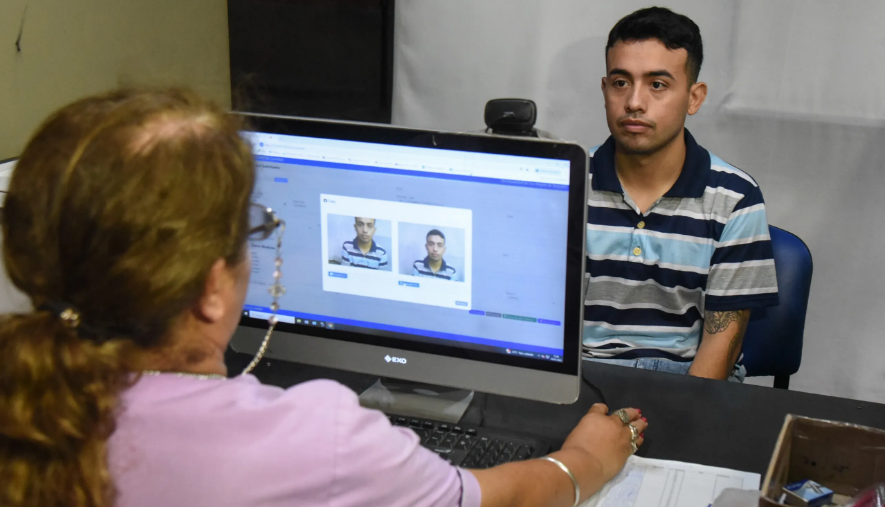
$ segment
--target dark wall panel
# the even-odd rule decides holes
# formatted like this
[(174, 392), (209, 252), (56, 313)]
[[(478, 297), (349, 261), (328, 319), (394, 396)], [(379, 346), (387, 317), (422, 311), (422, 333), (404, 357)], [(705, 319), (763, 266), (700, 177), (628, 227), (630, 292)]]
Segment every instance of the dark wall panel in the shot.
[(234, 109), (256, 112), (389, 123), (391, 118), (394, 0), (228, 0), (232, 91)]

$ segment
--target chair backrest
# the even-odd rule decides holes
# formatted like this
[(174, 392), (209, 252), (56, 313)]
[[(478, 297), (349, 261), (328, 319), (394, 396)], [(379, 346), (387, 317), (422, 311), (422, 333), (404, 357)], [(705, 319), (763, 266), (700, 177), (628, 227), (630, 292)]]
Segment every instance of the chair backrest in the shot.
[(779, 306), (760, 309), (753, 309), (743, 343), (743, 363), (749, 376), (790, 376), (798, 371), (801, 361), (804, 331), (813, 267), (811, 254), (806, 244), (799, 238), (791, 233), (776, 227), (769, 226), (779, 292)]

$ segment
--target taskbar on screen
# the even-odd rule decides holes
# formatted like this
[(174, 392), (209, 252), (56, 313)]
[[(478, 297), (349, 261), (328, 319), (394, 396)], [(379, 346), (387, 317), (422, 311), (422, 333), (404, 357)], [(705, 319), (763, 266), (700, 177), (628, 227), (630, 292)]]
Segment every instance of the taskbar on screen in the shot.
[[(278, 310), (277, 315), (278, 321), (299, 326), (316, 327), (325, 329), (347, 331), (389, 337), (404, 338), (415, 341), (448, 345), (455, 341), (459, 347), (482, 351), (555, 362), (563, 362), (562, 350), (530, 346), (516, 343), (502, 342), (473, 337), (433, 332), (434, 336), (427, 331), (339, 318), (284, 310)], [(246, 305), (243, 312), (244, 316), (256, 319), (267, 319), (271, 314), (269, 308)]]

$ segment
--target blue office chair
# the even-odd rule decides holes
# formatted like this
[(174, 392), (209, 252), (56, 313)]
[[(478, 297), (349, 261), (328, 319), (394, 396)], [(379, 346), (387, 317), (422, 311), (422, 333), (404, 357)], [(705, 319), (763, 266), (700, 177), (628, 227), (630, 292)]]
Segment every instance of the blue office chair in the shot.
[(788, 389), (790, 376), (798, 371), (801, 361), (804, 330), (813, 269), (813, 264), (810, 250), (800, 238), (785, 230), (769, 226), (778, 284), (779, 306), (752, 310), (742, 347), (743, 361), (748, 376), (774, 376), (774, 388)]

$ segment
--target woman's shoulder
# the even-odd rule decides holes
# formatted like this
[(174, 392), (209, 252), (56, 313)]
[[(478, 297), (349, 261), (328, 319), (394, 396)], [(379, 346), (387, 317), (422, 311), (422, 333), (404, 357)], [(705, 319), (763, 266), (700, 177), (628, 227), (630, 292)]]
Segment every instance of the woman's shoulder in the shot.
[[(301, 505), (327, 505), (332, 497), (337, 505), (457, 505), (463, 488), (458, 470), (420, 446), (419, 438), (408, 429), (392, 426), (384, 413), (360, 407), (357, 395), (345, 386), (331, 380), (311, 380), (286, 389), (261, 384), (252, 376), (214, 381), (172, 377), (143, 379), (127, 393), (128, 400), (112, 442), (111, 457), (118, 478), (133, 499), (146, 491), (144, 484), (179, 484), (183, 475), (192, 480), (196, 469), (217, 472), (219, 463), (228, 463), (221, 490), (200, 491), (200, 498), (231, 504), (246, 491), (273, 491), (276, 496), (297, 499)], [(467, 489), (479, 491), (472, 476)], [(216, 485), (219, 478), (213, 475), (211, 482)], [(179, 493), (186, 489), (182, 482)]]
[(144, 376), (123, 395), (124, 410), (130, 416), (148, 415), (155, 420), (165, 415), (172, 417), (179, 415), (199, 419), (201, 414), (217, 420), (242, 417), (248, 417), (255, 423), (262, 421), (267, 423), (278, 422), (282, 419), (296, 420), (305, 418), (326, 419), (339, 418), (339, 412), (348, 412), (359, 409), (358, 397), (352, 390), (332, 380), (315, 380), (301, 383), (286, 389), (260, 383), (254, 376), (246, 375), (225, 380), (203, 380), (191, 377), (182, 377), (170, 375)]
[(356, 394), (341, 384), (327, 380), (310, 381), (286, 389), (261, 384), (254, 377), (244, 376), (226, 380), (208, 380), (170, 375), (144, 376), (124, 394), (115, 431), (109, 443), (109, 458), (116, 482), (124, 495), (123, 505), (142, 505), (140, 498), (157, 497), (171, 501), (154, 501), (153, 504), (184, 504), (183, 499), (195, 499), (197, 504), (256, 505), (255, 496), (271, 492), (303, 500), (303, 505), (321, 505), (335, 476), (335, 461), (339, 438), (334, 429), (358, 407)]
[(279, 402), (283, 403), (294, 402), (308, 402), (326, 404), (339, 402), (342, 397), (346, 401), (356, 402), (358, 396), (350, 389), (336, 381), (325, 379), (317, 379), (297, 384), (288, 388), (284, 388), (260, 383), (254, 376), (248, 374), (230, 379), (224, 382), (230, 388), (230, 392), (238, 397), (259, 402)]
[(244, 407), (267, 408), (278, 406), (285, 409), (308, 409), (313, 413), (335, 414), (342, 411), (347, 412), (360, 409), (357, 394), (347, 387), (333, 380), (320, 379), (304, 382), (285, 389), (262, 384), (250, 375), (233, 379), (230, 388), (232, 398), (239, 405)]

